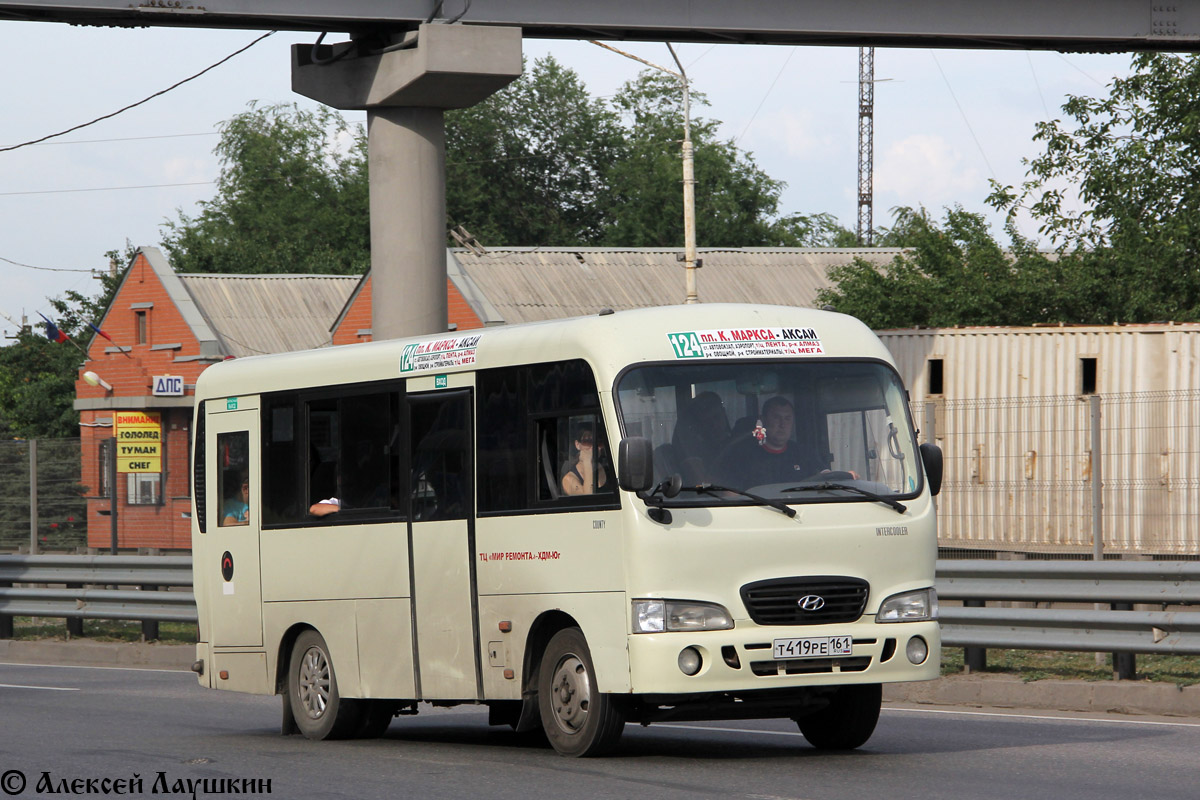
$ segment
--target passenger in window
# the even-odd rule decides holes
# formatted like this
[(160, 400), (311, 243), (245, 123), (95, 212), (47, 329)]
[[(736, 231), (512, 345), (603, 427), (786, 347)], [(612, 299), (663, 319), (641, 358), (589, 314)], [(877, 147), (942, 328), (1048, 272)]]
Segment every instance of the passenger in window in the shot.
[(812, 449), (803, 447), (792, 438), (795, 427), (794, 409), (791, 402), (782, 396), (774, 396), (762, 405), (761, 422), (752, 432), (735, 437), (722, 456), (718, 484), (744, 489), (760, 485), (798, 480), (813, 476), (827, 470), (828, 466)]
[(564, 465), (561, 477), (561, 485), (564, 493), (573, 496), (592, 494), (606, 487), (608, 475), (602, 461), (604, 455), (602, 445), (598, 454), (593, 426), (589, 425), (582, 425), (577, 427), (572, 437), (576, 455)]
[(235, 479), (230, 487), (228, 485), (222, 513), (222, 526), (243, 525), (248, 524), (248, 516), (249, 484), (247, 475), (230, 472), (226, 474), (226, 484), (230, 483), (229, 478)]

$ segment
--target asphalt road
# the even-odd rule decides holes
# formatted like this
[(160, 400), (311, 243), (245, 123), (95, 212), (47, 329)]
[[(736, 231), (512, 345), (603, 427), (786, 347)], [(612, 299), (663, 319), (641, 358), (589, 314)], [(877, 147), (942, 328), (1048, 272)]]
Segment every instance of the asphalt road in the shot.
[(808, 746), (790, 721), (628, 726), (617, 754), (604, 759), (572, 760), (486, 724), (486, 712), (474, 709), (432, 710), (394, 721), (383, 740), (321, 743), (278, 735), (280, 700), (199, 689), (191, 673), (160, 671), (0, 664), (0, 798), (128, 794), (136, 774), (144, 795), (191, 796), (188, 781), (208, 778), (210, 790), (238, 780), (235, 792), (197, 792), (197, 797), (242, 795), (242, 779), (270, 780), (270, 796), (289, 798), (509, 798), (519, 800), (538, 798), (753, 798), (757, 800), (890, 797), (963, 798), (1189, 798), (1200, 796), (1200, 720), (887, 706), (874, 736), (864, 749), (848, 754), (819, 753)]

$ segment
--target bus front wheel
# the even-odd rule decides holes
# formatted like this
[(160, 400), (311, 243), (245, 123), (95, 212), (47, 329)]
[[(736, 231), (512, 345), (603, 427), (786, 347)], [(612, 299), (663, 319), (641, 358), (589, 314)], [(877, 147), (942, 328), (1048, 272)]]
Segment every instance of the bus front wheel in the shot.
[(624, 725), (624, 714), (614, 696), (598, 692), (595, 670), (585, 638), (579, 628), (567, 628), (556, 633), (547, 644), (541, 664), (538, 681), (538, 703), (544, 731), (553, 748), (564, 756), (581, 757), (601, 755), (611, 750), (620, 738)]
[(322, 636), (314, 630), (307, 630), (298, 637), (293, 647), (289, 665), (288, 698), (296, 725), (306, 738), (317, 740), (347, 738), (355, 733), (361, 722), (358, 705), (355, 701), (342, 698), (338, 690), (336, 676), (328, 648)]
[(880, 713), (882, 698), (882, 686), (878, 684), (841, 686), (833, 695), (828, 706), (814, 713), (798, 718), (796, 722), (805, 739), (816, 748), (826, 750), (850, 750), (865, 744), (875, 729)]

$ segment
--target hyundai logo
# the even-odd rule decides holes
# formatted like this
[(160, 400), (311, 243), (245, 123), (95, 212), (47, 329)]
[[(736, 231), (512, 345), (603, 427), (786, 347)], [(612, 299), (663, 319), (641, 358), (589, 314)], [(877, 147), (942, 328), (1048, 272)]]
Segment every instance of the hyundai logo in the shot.
[(800, 608), (804, 611), (817, 611), (823, 608), (826, 603), (824, 598), (820, 596), (811, 594), (801, 597), (797, 602)]

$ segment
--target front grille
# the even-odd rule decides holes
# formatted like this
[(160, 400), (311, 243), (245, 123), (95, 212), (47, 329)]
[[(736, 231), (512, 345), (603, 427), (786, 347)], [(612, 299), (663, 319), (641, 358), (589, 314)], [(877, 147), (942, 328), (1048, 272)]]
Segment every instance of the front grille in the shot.
[[(774, 579), (747, 584), (741, 587), (741, 597), (752, 620), (757, 624), (782, 626), (847, 623), (855, 621), (861, 617), (869, 595), (869, 584), (862, 579), (839, 576), (817, 576)], [(819, 597), (824, 602), (818, 610), (801, 608), (801, 600), (811, 597)]]
[(806, 674), (819, 674), (857, 672), (865, 671), (870, 665), (872, 660), (871, 656), (854, 656), (850, 657), (813, 659), (801, 659), (751, 662), (751, 669), (754, 675), (761, 677)]

